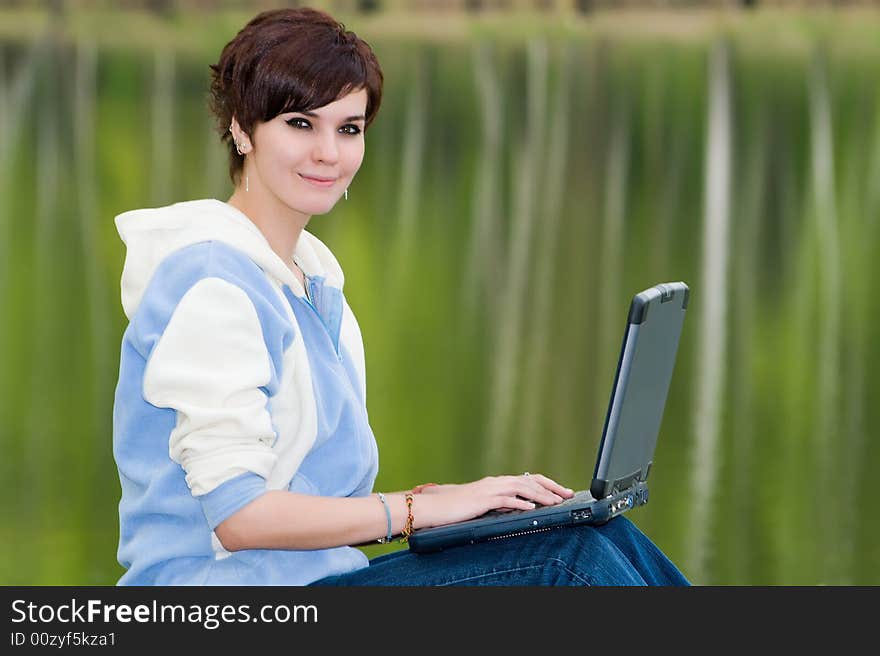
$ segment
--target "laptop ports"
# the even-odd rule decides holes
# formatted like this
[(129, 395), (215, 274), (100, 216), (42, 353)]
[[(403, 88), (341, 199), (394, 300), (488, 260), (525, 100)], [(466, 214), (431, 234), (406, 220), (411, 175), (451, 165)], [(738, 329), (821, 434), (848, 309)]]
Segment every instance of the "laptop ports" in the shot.
[(589, 520), (592, 516), (592, 510), (588, 508), (584, 509), (578, 510), (573, 510), (571, 513), (571, 518), (573, 522), (579, 522)]
[(622, 497), (611, 503), (610, 508), (610, 512), (613, 514), (617, 514), (630, 509), (634, 507), (635, 501), (632, 494), (627, 494), (626, 496)]

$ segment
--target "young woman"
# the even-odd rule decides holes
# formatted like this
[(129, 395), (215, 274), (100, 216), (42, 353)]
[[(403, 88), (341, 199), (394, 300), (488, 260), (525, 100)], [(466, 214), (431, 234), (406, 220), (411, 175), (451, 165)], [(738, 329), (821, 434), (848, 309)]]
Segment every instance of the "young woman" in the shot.
[(150, 585), (233, 585), (660, 584), (687, 584), (675, 566), (627, 520), (617, 517), (602, 528), (581, 528), (462, 547), (431, 555), (415, 555), (405, 549), (369, 561), (355, 545), (478, 516), (492, 509), (524, 509), (569, 498), (573, 492), (541, 474), (489, 477), (466, 484), (428, 485), (397, 493), (373, 493), (379, 454), (367, 417), (364, 349), (358, 324), (343, 294), (343, 270), (328, 248), (305, 229), (311, 217), (328, 213), (346, 192), (364, 159), (364, 134), (380, 107), (384, 75), (369, 45), (323, 12), (302, 8), (261, 12), (227, 44), (212, 71), (211, 108), (228, 149), (234, 192), (226, 202), (210, 199), (126, 212), (115, 219), (127, 252), (122, 279), (122, 302), (129, 324), (124, 334), (114, 412), (114, 453), (121, 481), (119, 562), (127, 569), (119, 584)]

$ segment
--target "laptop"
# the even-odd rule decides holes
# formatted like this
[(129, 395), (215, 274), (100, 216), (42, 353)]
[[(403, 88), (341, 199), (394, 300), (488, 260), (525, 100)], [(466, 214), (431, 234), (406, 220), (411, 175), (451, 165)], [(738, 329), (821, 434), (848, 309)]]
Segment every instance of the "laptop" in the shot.
[(656, 285), (637, 294), (632, 299), (592, 480), (589, 489), (579, 491), (571, 498), (557, 504), (526, 510), (494, 510), (474, 519), (441, 526), (414, 530), (408, 541), (410, 551), (420, 553), (433, 552), (452, 547), (479, 542), (503, 539), (578, 525), (599, 525), (648, 501), (648, 479), (670, 384), (689, 294), (689, 287), (683, 281)]

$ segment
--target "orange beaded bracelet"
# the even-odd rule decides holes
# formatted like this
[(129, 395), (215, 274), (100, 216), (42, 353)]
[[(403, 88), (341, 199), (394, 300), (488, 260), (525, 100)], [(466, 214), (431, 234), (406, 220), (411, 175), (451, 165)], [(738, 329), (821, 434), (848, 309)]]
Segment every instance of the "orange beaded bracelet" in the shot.
[(413, 500), (413, 493), (406, 493), (405, 498), (407, 506), (408, 517), (407, 518), (406, 523), (402, 531), (402, 536), (400, 540), (401, 543), (406, 543), (413, 530), (413, 526), (414, 518), (412, 510)]

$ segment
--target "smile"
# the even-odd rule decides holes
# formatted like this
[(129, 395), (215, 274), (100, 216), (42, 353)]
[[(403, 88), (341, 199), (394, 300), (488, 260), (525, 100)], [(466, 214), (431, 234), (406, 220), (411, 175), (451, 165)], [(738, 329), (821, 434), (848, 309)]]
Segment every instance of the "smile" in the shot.
[(330, 187), (334, 185), (336, 181), (335, 179), (325, 180), (317, 179), (308, 177), (301, 174), (297, 174), (305, 181), (314, 186), (321, 188), (326, 188)]

